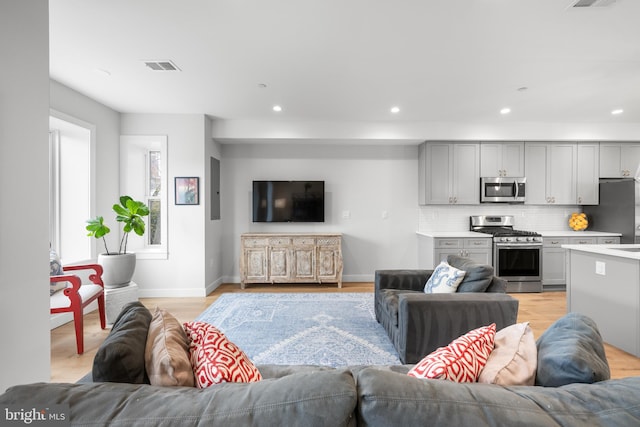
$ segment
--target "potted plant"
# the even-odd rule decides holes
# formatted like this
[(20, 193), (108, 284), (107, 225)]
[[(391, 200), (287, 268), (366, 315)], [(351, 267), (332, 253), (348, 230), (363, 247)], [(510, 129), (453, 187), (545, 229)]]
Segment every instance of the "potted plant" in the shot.
[(100, 216), (88, 220), (86, 228), (89, 237), (102, 238), (106, 253), (99, 254), (97, 262), (103, 266), (103, 282), (106, 288), (115, 288), (125, 286), (130, 282), (135, 270), (136, 256), (133, 252), (127, 253), (128, 234), (133, 231), (141, 237), (145, 232), (145, 223), (143, 217), (149, 215), (149, 209), (145, 203), (133, 200), (129, 195), (119, 197), (120, 204), (113, 204), (113, 210), (116, 214), (116, 221), (123, 223), (123, 232), (117, 252), (109, 252), (105, 237), (111, 230), (104, 222), (104, 218)]

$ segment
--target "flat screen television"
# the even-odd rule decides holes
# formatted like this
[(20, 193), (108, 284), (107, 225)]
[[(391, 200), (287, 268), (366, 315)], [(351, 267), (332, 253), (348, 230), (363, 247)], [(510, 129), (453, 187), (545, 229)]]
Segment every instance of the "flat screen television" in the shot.
[(324, 181), (253, 181), (252, 203), (253, 217), (253, 222), (324, 222)]

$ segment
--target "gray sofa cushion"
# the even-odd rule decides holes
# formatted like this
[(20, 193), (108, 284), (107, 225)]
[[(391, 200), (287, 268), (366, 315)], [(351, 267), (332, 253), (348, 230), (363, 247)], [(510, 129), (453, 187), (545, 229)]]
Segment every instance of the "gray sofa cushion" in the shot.
[(254, 383), (223, 383), (204, 389), (185, 387), (163, 387), (144, 385), (105, 383), (83, 384), (41, 383), (11, 387), (0, 399), (1, 404), (38, 405), (67, 404), (70, 408), (72, 425), (109, 426), (291, 426), (354, 426), (356, 422), (354, 415), (357, 400), (355, 383), (351, 372), (346, 370), (310, 369), (289, 375), (281, 372), (283, 376)]
[(131, 302), (124, 307), (115, 321), (110, 333), (97, 351), (93, 364), (92, 374), (94, 382), (116, 382), (138, 384), (149, 383), (145, 367), (145, 350), (147, 335), (152, 316), (149, 310), (139, 302)]
[(449, 255), (447, 258), (447, 262), (452, 266), (466, 272), (463, 281), (457, 288), (457, 292), (485, 292), (489, 286), (493, 278), (494, 273), (494, 269), (491, 265), (481, 264), (474, 261), (468, 258), (462, 257), (455, 255)]
[(413, 426), (417, 425), (440, 426), (507, 426), (511, 427), (556, 426), (623, 426), (640, 425), (640, 407), (637, 396), (640, 392), (640, 377), (636, 377), (602, 382), (590, 385), (577, 384), (556, 388), (525, 386), (503, 387), (489, 384), (473, 383), (456, 383), (448, 381), (416, 379), (403, 374), (369, 367), (357, 372), (356, 379), (358, 395), (358, 418), (360, 426)]
[(595, 322), (587, 316), (577, 313), (569, 313), (552, 324), (538, 339), (536, 343), (538, 351), (538, 365), (536, 375), (536, 385), (554, 387), (574, 383), (592, 383), (610, 378), (610, 372), (605, 353), (603, 341)]

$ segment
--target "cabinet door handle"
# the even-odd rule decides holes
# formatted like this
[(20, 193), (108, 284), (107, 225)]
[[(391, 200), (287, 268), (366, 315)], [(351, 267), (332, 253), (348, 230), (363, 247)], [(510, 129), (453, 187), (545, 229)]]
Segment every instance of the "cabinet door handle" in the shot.
[(578, 203), (581, 204), (582, 202), (582, 197), (579, 196), (578, 199)]

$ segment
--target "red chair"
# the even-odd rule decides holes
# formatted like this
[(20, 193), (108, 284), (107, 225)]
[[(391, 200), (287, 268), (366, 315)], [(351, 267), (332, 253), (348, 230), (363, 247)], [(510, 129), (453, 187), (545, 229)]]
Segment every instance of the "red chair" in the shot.
[(95, 300), (97, 300), (101, 326), (102, 330), (106, 328), (104, 285), (102, 279), (103, 267), (98, 264), (67, 266), (63, 267), (63, 271), (93, 270), (95, 272), (89, 275), (89, 279), (93, 284), (83, 284), (80, 277), (74, 274), (68, 274), (50, 277), (51, 282), (69, 282), (71, 286), (54, 293), (50, 298), (50, 313), (53, 314), (69, 312), (73, 313), (77, 347), (78, 354), (82, 354), (84, 350), (83, 327), (83, 312), (85, 307)]

